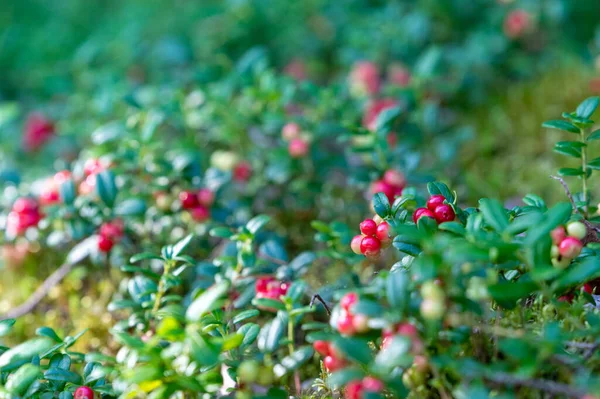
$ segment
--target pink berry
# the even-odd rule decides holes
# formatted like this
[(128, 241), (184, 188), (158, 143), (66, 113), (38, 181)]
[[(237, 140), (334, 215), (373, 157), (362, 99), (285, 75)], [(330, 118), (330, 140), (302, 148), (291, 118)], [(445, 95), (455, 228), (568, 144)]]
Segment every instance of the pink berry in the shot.
[(23, 145), (26, 151), (35, 151), (41, 148), (47, 141), (51, 139), (55, 132), (55, 128), (53, 123), (43, 115), (39, 113), (31, 113), (28, 117), (25, 123), (23, 138)]
[(190, 213), (195, 222), (203, 222), (209, 219), (210, 218), (210, 214), (209, 210), (202, 206), (198, 206), (192, 209), (191, 209)]
[(381, 192), (387, 197), (388, 201), (393, 202), (394, 198), (397, 193), (397, 191), (395, 187), (387, 183), (382, 180), (378, 180), (373, 182), (370, 190), (373, 195)]
[(292, 158), (299, 158), (304, 157), (308, 153), (309, 149), (309, 145), (304, 139), (300, 138), (295, 138), (290, 141), (288, 148), (289, 153)]
[(298, 81), (302, 81), (306, 79), (307, 75), (305, 62), (301, 59), (294, 59), (289, 63), (285, 66), (284, 71), (285, 74), (293, 78)]
[(344, 399), (363, 399), (363, 385), (361, 381), (355, 380), (347, 383), (344, 392)]
[(566, 237), (559, 245), (559, 252), (561, 256), (571, 259), (576, 257), (580, 254), (583, 247), (581, 241), (576, 238), (572, 237)]
[(271, 282), (275, 279), (274, 278), (269, 276), (263, 276), (265, 277), (260, 277), (256, 279), (255, 285), (255, 289), (257, 293), (262, 293), (266, 292), (268, 286), (270, 282)]
[(378, 116), (385, 110), (391, 108), (395, 107), (399, 105), (398, 100), (390, 98), (386, 98), (384, 99), (380, 99), (370, 102), (367, 108), (363, 117), (362, 123), (364, 127), (370, 130), (375, 130)]
[(98, 248), (101, 252), (105, 252), (105, 253), (109, 252), (112, 248), (114, 244), (112, 240), (106, 236), (100, 235), (98, 237), (98, 243), (97, 241)]
[(296, 123), (290, 122), (285, 125), (282, 129), (282, 136), (286, 141), (290, 141), (295, 139), (299, 137), (301, 129), (299, 125)]
[(446, 204), (444, 204), (435, 208), (434, 215), (435, 218), (438, 223), (442, 223), (452, 221), (455, 219), (455, 213), (453, 209), (450, 205)]
[(347, 312), (343, 312), (339, 317), (337, 321), (337, 328), (340, 333), (344, 335), (354, 335), (356, 332), (353, 321), (354, 316)]
[(344, 367), (345, 367), (346, 363), (344, 360), (340, 358), (335, 356), (329, 355), (330, 356), (326, 356), (323, 360), (323, 362), (325, 369), (329, 372), (334, 372)]
[(526, 33), (531, 24), (530, 25), (531, 20), (530, 15), (527, 11), (518, 9), (511, 12), (506, 16), (504, 23), (504, 31), (507, 37), (514, 39), (519, 37)]
[(20, 214), (27, 213), (37, 212), (38, 208), (38, 204), (36, 200), (30, 197), (19, 197), (14, 203), (12, 207), (13, 211)]
[(360, 245), (360, 249), (362, 254), (368, 257), (374, 257), (380, 254), (381, 247), (381, 243), (378, 238), (368, 236), (363, 238)]
[(379, 380), (373, 377), (368, 376), (362, 379), (362, 385), (365, 391), (370, 392), (380, 392), (382, 391), (384, 387), (383, 383)]
[(432, 195), (428, 200), (426, 204), (427, 208), (428, 209), (433, 212), (434, 212), (437, 207), (444, 204), (445, 198), (443, 195)]
[(80, 386), (82, 387), (77, 388), (74, 393), (74, 399), (93, 399), (94, 397), (94, 393), (92, 389), (86, 386)]
[(385, 221), (382, 221), (377, 227), (376, 232), (376, 236), (382, 243), (389, 242), (391, 238), (390, 235), (390, 228), (389, 224)]
[(563, 226), (559, 226), (557, 227), (550, 232), (552, 240), (555, 245), (559, 245), (563, 241), (566, 236), (566, 232), (564, 227)]
[(361, 235), (356, 235), (352, 240), (350, 245), (352, 250), (355, 254), (362, 254), (361, 250), (360, 249), (360, 244), (363, 238), (363, 236)]
[(419, 208), (414, 212), (413, 216), (413, 220), (416, 224), (420, 218), (423, 217), (428, 217), (434, 219), (435, 219), (435, 214), (426, 208)]
[(191, 191), (183, 191), (179, 193), (179, 199), (184, 210), (185, 209), (190, 209), (194, 208), (199, 205), (198, 198), (195, 192)]
[(342, 297), (340, 301), (340, 305), (345, 311), (350, 312), (350, 308), (356, 303), (357, 303), (359, 298), (357, 293), (353, 292), (349, 292)]
[(375, 235), (377, 230), (377, 226), (376, 222), (372, 219), (365, 219), (364, 221), (360, 223), (360, 229), (361, 233), (367, 236), (373, 236)]
[(67, 170), (57, 172), (53, 177), (53, 180), (55, 184), (60, 186), (63, 183), (71, 179), (73, 177), (72, 176), (71, 172)]
[(209, 207), (214, 203), (215, 197), (215, 196), (214, 192), (207, 188), (202, 188), (197, 192), (197, 196), (198, 202), (201, 205), (205, 207)]
[(252, 167), (249, 162), (245, 161), (241, 161), (234, 167), (232, 175), (233, 175), (233, 179), (239, 182), (245, 182), (249, 180), (252, 174)]
[(385, 182), (395, 187), (399, 187), (403, 188), (406, 184), (406, 180), (403, 173), (400, 172), (396, 170), (390, 169), (384, 173), (383, 178), (384, 182)]
[(369, 61), (363, 61), (355, 63), (350, 74), (350, 81), (351, 89), (356, 92), (373, 95), (379, 91), (381, 82), (377, 65)]
[(85, 176), (89, 176), (102, 172), (105, 168), (104, 164), (98, 159), (96, 159), (92, 158), (85, 161), (84, 166), (84, 172)]
[(324, 356), (329, 356), (331, 351), (330, 350), (330, 345), (328, 341), (320, 340), (318, 340), (313, 343), (313, 347), (316, 352)]

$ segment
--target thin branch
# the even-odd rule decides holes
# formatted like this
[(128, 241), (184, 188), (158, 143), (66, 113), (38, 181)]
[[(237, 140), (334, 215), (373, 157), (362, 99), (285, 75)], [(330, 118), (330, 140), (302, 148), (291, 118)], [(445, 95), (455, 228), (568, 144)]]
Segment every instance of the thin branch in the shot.
[(259, 252), (258, 256), (264, 260), (272, 262), (278, 265), (287, 265), (288, 263), (284, 261), (273, 257), (262, 252)]
[(0, 316), (0, 319), (18, 318), (31, 312), (46, 296), (52, 288), (61, 282), (68, 273), (72, 270), (76, 263), (67, 262), (61, 266), (46, 279), (24, 303), (10, 310), (4, 315)]
[(331, 310), (328, 306), (324, 300), (319, 294), (315, 294), (311, 299), (309, 306), (310, 307), (312, 308), (314, 304), (315, 300), (318, 300), (324, 307), (328, 315), (331, 315)]
[(575, 213), (579, 213), (579, 211), (576, 204), (573, 196), (571, 193), (569, 188), (567, 184), (562, 177), (558, 176), (551, 175), (550, 177), (560, 182), (560, 183), (563, 187), (567, 196), (571, 203), (572, 204), (573, 210)]
[(516, 387), (523, 387), (535, 389), (552, 395), (564, 395), (570, 398), (574, 398), (579, 399), (584, 397), (586, 393), (578, 388), (568, 385), (548, 380), (538, 379), (531, 379), (514, 376), (510, 374), (495, 371), (483, 377), (487, 381), (493, 384), (506, 385)]

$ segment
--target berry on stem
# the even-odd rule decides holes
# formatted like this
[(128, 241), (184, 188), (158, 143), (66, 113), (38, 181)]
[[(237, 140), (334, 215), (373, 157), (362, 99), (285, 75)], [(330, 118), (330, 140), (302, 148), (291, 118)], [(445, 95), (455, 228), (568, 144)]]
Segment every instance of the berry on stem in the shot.
[(438, 223), (442, 223), (452, 221), (455, 219), (455, 213), (453, 209), (450, 205), (446, 204), (442, 204), (435, 208), (434, 213), (435, 218)]
[(586, 227), (582, 222), (576, 221), (577, 222), (572, 222), (567, 225), (566, 228), (567, 235), (578, 239), (581, 240), (587, 235), (587, 231)]
[(435, 220), (435, 216), (433, 212), (426, 208), (419, 208), (417, 209), (416, 209), (413, 215), (413, 220), (415, 224), (419, 222), (417, 221), (422, 217), (428, 217)]
[(572, 259), (576, 257), (580, 254), (583, 247), (581, 241), (574, 237), (569, 236), (564, 239), (559, 245), (559, 251), (560, 255), (567, 258)]
[(199, 205), (197, 193), (190, 191), (182, 191), (179, 195), (179, 199), (184, 210), (185, 209), (191, 209)]
[(360, 245), (360, 249), (362, 254), (368, 257), (375, 257), (379, 255), (381, 248), (381, 242), (376, 238), (367, 236), (362, 239)]
[(374, 220), (370, 219), (367, 219), (360, 223), (360, 229), (361, 233), (367, 236), (373, 236), (376, 234), (377, 230), (377, 224)]
[(84, 386), (80, 386), (75, 390), (73, 398), (76, 399), (93, 399), (94, 397), (94, 392), (90, 387)]
[(360, 247), (361, 242), (363, 238), (363, 236), (361, 235), (356, 235), (352, 240), (350, 245), (352, 250), (355, 254), (362, 254)]
[(427, 209), (428, 209), (433, 212), (434, 212), (437, 207), (444, 204), (445, 198), (443, 195), (432, 195), (428, 200), (426, 204)]

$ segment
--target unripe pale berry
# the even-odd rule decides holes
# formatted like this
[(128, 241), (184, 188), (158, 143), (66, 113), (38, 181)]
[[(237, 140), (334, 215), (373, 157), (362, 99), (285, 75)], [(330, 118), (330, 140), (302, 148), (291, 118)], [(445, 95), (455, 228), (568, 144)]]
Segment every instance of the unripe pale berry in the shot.
[(251, 360), (247, 360), (242, 362), (239, 366), (237, 370), (237, 374), (238, 378), (241, 382), (248, 383), (253, 383), (257, 381), (259, 373), (259, 369), (260, 367), (257, 361)]
[(373, 219), (378, 226), (382, 221), (383, 223), (383, 219), (377, 214), (375, 214), (373, 218)]
[(435, 218), (438, 223), (442, 223), (452, 221), (455, 219), (455, 213), (453, 209), (450, 205), (447, 204), (443, 204), (435, 208), (434, 214)]
[(349, 312), (351, 307), (356, 303), (357, 303), (359, 298), (357, 294), (354, 292), (349, 292), (342, 297), (340, 301), (340, 305), (344, 310)]
[(557, 245), (552, 245), (551, 250), (551, 256), (552, 258), (556, 258), (558, 257), (560, 253), (559, 254), (559, 249)]
[(285, 125), (282, 129), (282, 136), (284, 140), (290, 141), (299, 137), (301, 131), (300, 126), (296, 123), (290, 122)]
[(566, 236), (566, 232), (563, 226), (559, 226), (557, 227), (550, 232), (552, 240), (555, 245), (559, 245)]
[(403, 174), (397, 170), (389, 169), (384, 173), (383, 177), (383, 181), (393, 186), (397, 187), (401, 187), (403, 188), (406, 184), (406, 180)]
[(92, 389), (86, 386), (81, 386), (76, 389), (74, 393), (74, 399), (93, 399), (94, 397), (94, 393)]
[(364, 333), (368, 331), (369, 327), (368, 322), (369, 320), (367, 316), (363, 314), (355, 314), (353, 318), (353, 326), (356, 332), (360, 333)]
[(577, 238), (573, 237), (567, 237), (559, 244), (559, 251), (561, 256), (572, 259), (579, 255), (581, 251), (583, 246), (581, 242)]
[(377, 229), (377, 225), (375, 221), (371, 219), (367, 219), (360, 223), (360, 229), (361, 233), (367, 236), (374, 236), (376, 233)]
[(444, 298), (444, 292), (442, 288), (437, 284), (433, 281), (427, 281), (421, 286), (420, 293), (424, 299), (431, 299), (435, 300)]
[(352, 240), (350, 245), (352, 250), (355, 254), (362, 254), (360, 247), (361, 242), (364, 237), (361, 235), (356, 235)]
[(362, 239), (360, 245), (361, 253), (368, 257), (375, 257), (379, 255), (381, 248), (381, 242), (376, 238), (367, 236)]
[(551, 261), (552, 265), (557, 268), (562, 269), (563, 269), (569, 266), (571, 262), (571, 259), (566, 257), (561, 257), (560, 259), (556, 258), (552, 258)]
[(580, 240), (584, 238), (587, 234), (587, 230), (585, 225), (581, 222), (577, 221), (576, 222), (572, 222), (567, 225), (566, 229), (567, 235), (576, 238)]
[(421, 304), (420, 309), (422, 317), (427, 320), (437, 320), (441, 318), (444, 314), (446, 310), (445, 304), (444, 304), (443, 300), (435, 299), (424, 299)]
[(295, 158), (299, 158), (303, 157), (308, 153), (309, 149), (309, 145), (304, 139), (300, 138), (296, 138), (291, 140), (288, 146), (288, 150), (291, 157)]
[(432, 195), (428, 200), (426, 204), (427, 208), (428, 209), (433, 212), (439, 206), (443, 204), (444, 204), (445, 198), (443, 195)]
[(414, 212), (413, 216), (413, 220), (415, 224), (419, 222), (417, 221), (422, 217), (428, 217), (432, 219), (436, 219), (434, 213), (426, 208), (419, 208)]

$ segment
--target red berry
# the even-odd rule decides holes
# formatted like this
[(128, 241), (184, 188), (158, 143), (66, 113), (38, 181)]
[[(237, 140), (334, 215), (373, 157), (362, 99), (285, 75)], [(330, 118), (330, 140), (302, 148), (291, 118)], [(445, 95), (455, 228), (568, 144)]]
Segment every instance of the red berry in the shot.
[(290, 141), (294, 139), (298, 138), (301, 130), (299, 125), (296, 123), (290, 122), (285, 125), (282, 129), (282, 136), (284, 140)]
[(435, 218), (438, 223), (442, 223), (452, 221), (455, 219), (455, 213), (453, 209), (450, 205), (446, 204), (444, 204), (435, 208), (434, 214)]
[(378, 180), (373, 182), (370, 189), (372, 195), (382, 192), (387, 198), (392, 203), (397, 192), (394, 186), (392, 186), (382, 180)]
[(239, 182), (245, 182), (249, 180), (252, 174), (252, 167), (249, 162), (245, 161), (241, 161), (234, 167), (232, 175), (233, 175), (233, 179)]
[(112, 248), (114, 244), (112, 240), (109, 238), (105, 236), (101, 235), (99, 235), (97, 245), (98, 243), (98, 249), (102, 252), (109, 252)]
[(197, 192), (197, 196), (198, 202), (201, 205), (205, 207), (209, 207), (214, 203), (215, 197), (215, 196), (214, 192), (207, 188), (202, 188)]
[(563, 226), (559, 226), (557, 227), (550, 232), (552, 240), (555, 245), (560, 245), (560, 244), (566, 236), (566, 232), (564, 227)]
[(84, 172), (85, 176), (88, 176), (96, 174), (102, 172), (105, 168), (104, 164), (98, 159), (97, 159), (92, 158), (85, 161), (84, 166)]
[(193, 219), (197, 222), (203, 222), (210, 218), (210, 214), (209, 210), (202, 206), (197, 206), (190, 211), (190, 213)]
[(384, 387), (383, 383), (379, 380), (373, 377), (367, 376), (362, 381), (362, 385), (365, 391), (370, 392), (380, 392), (382, 391)]
[(350, 381), (346, 386), (344, 392), (344, 398), (347, 399), (363, 399), (363, 386), (361, 381), (353, 380), (355, 381)]
[(356, 332), (353, 321), (354, 317), (348, 312), (343, 312), (339, 317), (337, 321), (337, 328), (340, 333), (344, 335), (354, 335)]
[(404, 175), (404, 174), (396, 170), (390, 169), (384, 173), (383, 177), (383, 181), (392, 186), (402, 188), (406, 185), (406, 181)]
[(581, 241), (576, 238), (572, 237), (565, 237), (559, 245), (559, 252), (561, 256), (571, 259), (577, 257), (580, 253), (583, 247)]
[(274, 278), (269, 276), (263, 276), (265, 277), (260, 277), (256, 279), (255, 285), (255, 289), (257, 293), (263, 293), (267, 291), (267, 288), (270, 282), (274, 281)]
[(377, 229), (377, 225), (375, 221), (371, 219), (367, 219), (360, 223), (360, 229), (361, 233), (367, 236), (374, 236), (376, 233)]
[(350, 84), (354, 91), (363, 94), (376, 94), (379, 90), (381, 82), (377, 65), (369, 61), (360, 61), (355, 64), (350, 74)]
[(14, 203), (12, 207), (13, 211), (19, 214), (38, 212), (38, 204), (36, 200), (30, 197), (19, 197)]
[(507, 37), (512, 38), (517, 38), (523, 35), (528, 29), (530, 25), (530, 16), (528, 12), (524, 10), (517, 9), (509, 13), (506, 17), (504, 23), (504, 31)]
[(94, 397), (94, 393), (92, 389), (86, 386), (80, 386), (82, 387), (77, 388), (74, 393), (74, 399), (93, 399)]
[(352, 250), (355, 254), (360, 254), (362, 253), (360, 249), (360, 244), (363, 238), (363, 236), (361, 235), (356, 235), (352, 240), (350, 245)]
[(435, 214), (426, 208), (419, 208), (414, 212), (413, 216), (413, 220), (416, 224), (420, 218), (423, 217), (428, 217), (434, 219), (435, 219)]
[(374, 100), (369, 103), (368, 107), (364, 113), (362, 123), (364, 127), (370, 130), (375, 130), (378, 116), (385, 110), (391, 108), (398, 106), (399, 104), (397, 100), (389, 98), (382, 99)]
[(117, 240), (121, 238), (123, 234), (123, 222), (120, 220), (114, 220), (116, 221), (104, 223), (104, 224), (100, 226), (99, 234), (103, 236), (112, 240)]
[(350, 308), (356, 303), (357, 303), (359, 298), (356, 292), (349, 292), (342, 297), (340, 301), (340, 305), (345, 311), (350, 312)]
[(23, 138), (23, 144), (26, 151), (34, 151), (40, 148), (53, 136), (55, 131), (54, 124), (43, 115), (38, 113), (31, 113), (28, 117), (25, 123)]
[(389, 225), (386, 221), (382, 221), (377, 227), (376, 232), (376, 236), (382, 243), (390, 241), (391, 237), (390, 236), (390, 227)]
[(445, 198), (443, 195), (432, 195), (428, 200), (426, 204), (427, 208), (428, 209), (433, 212), (434, 212), (437, 207), (443, 204), (444, 204)]
[(179, 195), (179, 199), (181, 202), (183, 208), (186, 209), (190, 209), (194, 208), (199, 205), (198, 198), (196, 193), (191, 191), (182, 191)]
[(309, 149), (309, 145), (304, 139), (300, 138), (296, 138), (291, 140), (288, 146), (288, 150), (291, 157), (295, 158), (299, 158), (303, 157), (308, 153)]
[(323, 362), (325, 369), (329, 372), (333, 372), (345, 367), (346, 363), (343, 359), (340, 358), (335, 356), (329, 355), (330, 356), (326, 356), (323, 360)]
[(379, 255), (381, 248), (381, 243), (378, 238), (366, 236), (362, 239), (360, 245), (360, 249), (362, 254), (368, 257), (375, 257)]
[(331, 353), (330, 349), (330, 345), (328, 341), (320, 340), (318, 340), (313, 343), (313, 347), (316, 352), (324, 356), (329, 356)]
[(567, 294), (566, 294), (559, 297), (558, 300), (560, 302), (565, 302), (572, 303), (573, 299), (574, 299), (574, 295), (571, 293)]
[(585, 284), (584, 284), (582, 288), (584, 292), (585, 292), (591, 295), (592, 294), (594, 293), (594, 288), (591, 284), (587, 283)]

